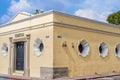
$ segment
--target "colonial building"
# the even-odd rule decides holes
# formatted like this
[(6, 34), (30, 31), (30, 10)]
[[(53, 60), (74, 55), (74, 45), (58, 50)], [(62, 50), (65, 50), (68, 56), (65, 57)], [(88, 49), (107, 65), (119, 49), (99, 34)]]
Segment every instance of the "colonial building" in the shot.
[(111, 73), (116, 72), (120, 72), (120, 29), (116, 26), (84, 18), (55, 11), (50, 11), (37, 15), (33, 15), (26, 13), (20, 13), (13, 17), (10, 22), (0, 27), (0, 74), (2, 75), (28, 77), (32, 77), (41, 78), (39, 77), (48, 78), (54, 78), (67, 76), (68, 77), (72, 77), (88, 75)]

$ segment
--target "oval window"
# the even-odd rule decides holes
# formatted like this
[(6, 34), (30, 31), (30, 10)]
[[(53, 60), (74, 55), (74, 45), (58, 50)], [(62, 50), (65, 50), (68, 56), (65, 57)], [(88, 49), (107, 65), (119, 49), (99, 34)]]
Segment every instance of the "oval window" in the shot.
[(42, 52), (44, 48), (44, 45), (42, 41), (38, 38), (38, 40), (37, 38), (34, 42), (34, 46), (33, 46), (36, 57), (37, 56), (41, 55)]
[(1, 52), (3, 56), (6, 56), (8, 52), (8, 48), (6, 43), (3, 43), (1, 48)]
[(115, 50), (116, 56), (120, 58), (120, 44), (119, 44), (117, 45), (116, 46)]
[(78, 46), (78, 49), (81, 56), (86, 57), (88, 55), (89, 49), (89, 45), (87, 41), (84, 40), (80, 41), (80, 42)]
[(102, 57), (106, 57), (108, 52), (108, 46), (103, 42), (102, 42), (99, 47), (99, 52)]

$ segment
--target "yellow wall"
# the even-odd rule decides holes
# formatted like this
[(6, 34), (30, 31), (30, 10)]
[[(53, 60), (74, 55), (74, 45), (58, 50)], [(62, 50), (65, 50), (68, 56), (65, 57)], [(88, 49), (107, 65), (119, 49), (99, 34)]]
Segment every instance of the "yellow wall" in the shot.
[[(77, 19), (69, 17), (67, 17), (64, 15), (60, 16), (62, 15), (55, 14), (54, 17), (54, 21), (57, 22), (68, 24), (69, 25), (63, 25), (57, 24), (59, 25), (54, 26), (54, 63), (54, 67), (68, 67), (68, 72), (69, 76), (74, 77), (72, 76), (85, 75), (92, 75), (96, 73), (100, 74), (105, 73), (112, 73), (113, 71), (120, 72), (120, 58), (116, 57), (115, 48), (117, 43), (118, 44), (120, 41), (120, 40), (119, 36), (114, 34), (114, 36), (111, 32), (119, 33), (120, 31), (120, 29), (108, 26), (103, 24), (87, 21)], [(88, 42), (90, 49), (88, 56), (84, 57), (83, 57), (80, 55), (79, 54), (78, 47), (79, 41), (84, 40), (85, 40)], [(109, 51), (108, 50), (108, 55), (104, 58), (100, 56), (99, 50), (99, 46), (101, 42), (105, 42), (107, 44)], [(98, 32), (97, 32), (86, 30), (79, 27), (79, 26), (96, 29), (99, 30), (103, 30)], [(67, 45), (67, 47), (62, 47), (62, 45), (65, 41)], [(110, 32), (111, 33), (106, 33), (102, 32), (102, 31), (106, 31)], [(62, 38), (57, 38), (58, 35), (62, 36)], [(72, 45), (74, 45), (74, 48), (72, 48)], [(77, 28), (73, 28), (76, 26), (77, 26)], [(70, 26), (70, 25), (74, 25), (75, 26)]]

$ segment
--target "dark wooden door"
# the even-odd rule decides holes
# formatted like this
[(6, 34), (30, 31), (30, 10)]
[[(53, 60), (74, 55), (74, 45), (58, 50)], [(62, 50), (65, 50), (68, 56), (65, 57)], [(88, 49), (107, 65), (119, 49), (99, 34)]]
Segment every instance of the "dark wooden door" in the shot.
[(24, 42), (22, 40), (21, 42), (17, 42), (16, 45), (16, 70), (24, 70)]

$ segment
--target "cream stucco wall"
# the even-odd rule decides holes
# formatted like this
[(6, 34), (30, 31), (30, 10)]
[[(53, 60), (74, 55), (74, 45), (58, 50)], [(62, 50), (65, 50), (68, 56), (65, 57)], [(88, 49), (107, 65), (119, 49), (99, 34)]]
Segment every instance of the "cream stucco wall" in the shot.
[[(8, 70), (9, 62), (9, 58), (10, 54), (6, 54), (8, 55), (7, 56), (3, 56), (1, 53), (1, 48), (3, 43), (6, 43), (9, 49), (9, 37), (8, 39), (9, 35), (5, 35), (7, 36), (1, 36), (0, 39), (0, 74), (8, 74)], [(8, 49), (8, 53), (10, 52)]]
[[(31, 77), (40, 77), (40, 67), (53, 67), (53, 28), (54, 27), (50, 26), (49, 27), (37, 29), (35, 30), (31, 30), (32, 35), (31, 33), (30, 47), (31, 45), (30, 50), (30, 71)], [(40, 38), (42, 41), (44, 45), (44, 48), (42, 54), (39, 56), (35, 56), (33, 49), (33, 47), (34, 41), (38, 38)], [(46, 38), (46, 36), (49, 36), (49, 38)]]
[[(21, 37), (18, 37), (19, 40), (21, 38), (28, 34), (30, 34), (30, 38), (29, 55), (30, 59), (29, 57), (30, 62), (29, 60), (30, 74), (29, 72), (31, 78), (32, 77), (40, 77), (40, 67), (53, 67), (53, 26), (48, 23), (53, 21), (53, 14), (51, 14), (49, 15), (33, 18), (31, 20), (31, 18), (27, 20), (26, 19), (20, 22), (15, 22), (13, 25), (12, 23), (8, 24), (5, 26), (0, 28), (0, 50), (1, 48), (1, 47), (4, 42), (8, 44), (7, 47), (8, 45), (8, 51), (7, 56), (4, 57), (2, 54), (0, 54), (0, 62), (1, 60), (0, 65), (1, 65), (0, 68), (0, 74), (3, 74), (8, 75), (9, 69), (8, 71), (9, 66), (10, 56), (10, 43), (9, 38), (12, 37), (14, 38), (12, 39), (18, 39), (15, 36), (15, 34), (23, 33), (25, 35)], [(38, 37), (41, 41), (42, 39), (42, 41), (44, 45), (44, 49), (41, 55), (40, 56), (36, 56), (33, 48), (34, 43), (36, 39), (38, 39)], [(16, 75), (20, 76), (24, 76), (19, 74), (21, 73), (16, 73), (12, 75), (18, 76)], [(20, 17), (22, 16), (18, 16), (16, 18)], [(46, 37), (49, 36), (48, 38)], [(0, 52), (1, 53), (1, 49)]]

